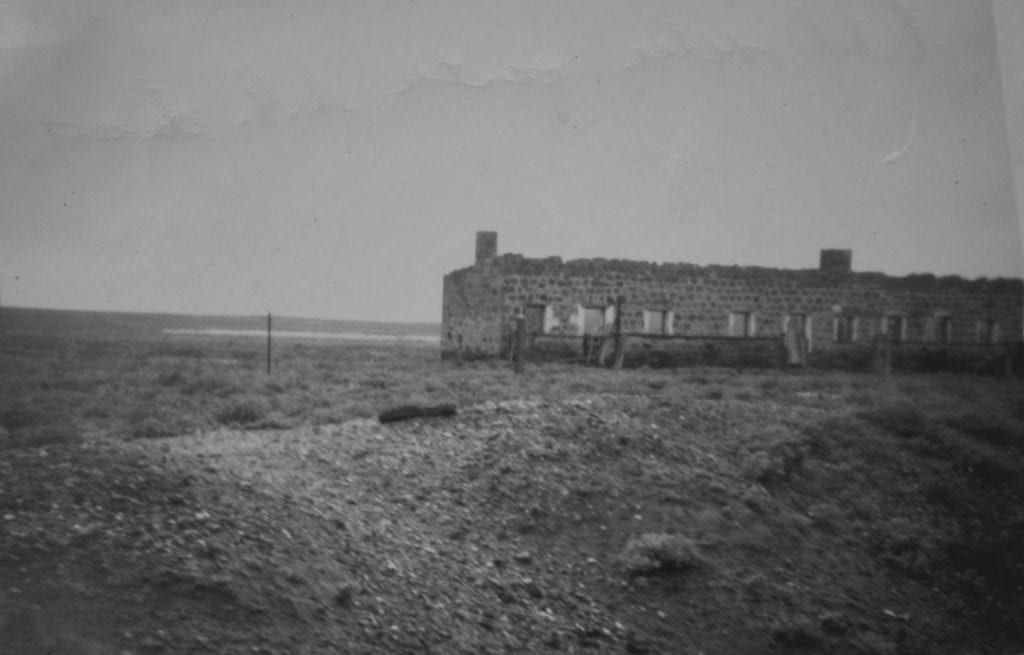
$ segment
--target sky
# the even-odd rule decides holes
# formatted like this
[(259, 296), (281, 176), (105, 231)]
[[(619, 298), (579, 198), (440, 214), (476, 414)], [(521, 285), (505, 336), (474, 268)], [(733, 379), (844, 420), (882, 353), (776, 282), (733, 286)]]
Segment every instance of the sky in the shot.
[(5, 0), (0, 6), (0, 296), (4, 305), (101, 310), (294, 316), (397, 321), (440, 321), (442, 275), (472, 263), (476, 230), (498, 230), (500, 253), (815, 268), (821, 248), (852, 248), (854, 270), (1020, 277), (1024, 266), (1015, 192), (1024, 196), (1024, 52), (1014, 36), (1024, 32), (1024, 2), (976, 0), (296, 0)]

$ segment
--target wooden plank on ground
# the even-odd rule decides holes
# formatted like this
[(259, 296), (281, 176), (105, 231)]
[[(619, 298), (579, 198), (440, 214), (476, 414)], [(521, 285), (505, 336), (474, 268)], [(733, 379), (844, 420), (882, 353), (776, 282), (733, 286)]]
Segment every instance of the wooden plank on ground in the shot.
[(401, 406), (386, 410), (380, 413), (378, 418), (381, 423), (386, 423), (416, 418), (429, 417), (447, 417), (456, 415), (456, 407), (454, 404), (447, 403), (432, 406), (412, 405)]

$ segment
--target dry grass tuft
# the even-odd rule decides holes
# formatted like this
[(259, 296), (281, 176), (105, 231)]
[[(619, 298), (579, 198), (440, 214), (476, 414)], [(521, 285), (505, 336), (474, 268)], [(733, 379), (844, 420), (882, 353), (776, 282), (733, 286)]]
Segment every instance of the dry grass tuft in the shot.
[(631, 575), (649, 574), (660, 571), (679, 571), (697, 567), (702, 563), (703, 559), (696, 544), (690, 539), (682, 535), (659, 533), (644, 533), (629, 540), (617, 559), (618, 563)]

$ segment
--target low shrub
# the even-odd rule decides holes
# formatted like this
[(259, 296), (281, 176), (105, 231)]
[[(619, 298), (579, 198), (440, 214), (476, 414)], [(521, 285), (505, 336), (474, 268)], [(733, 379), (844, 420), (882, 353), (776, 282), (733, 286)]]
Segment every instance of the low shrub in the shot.
[(184, 387), (188, 382), (185, 374), (179, 367), (171, 370), (159, 373), (156, 378), (156, 383), (161, 386), (168, 387)]
[(991, 445), (1009, 447), (1019, 449), (1024, 449), (1024, 435), (1007, 421), (995, 416), (974, 411), (948, 417), (944, 420), (947, 425), (977, 438)]
[(26, 448), (76, 442), (81, 440), (81, 433), (71, 425), (59, 424), (33, 426), (9, 433), (6, 439), (0, 438), (0, 448)]
[(801, 468), (809, 448), (808, 441), (783, 429), (774, 429), (751, 439), (757, 445), (742, 455), (741, 470), (746, 478), (766, 484), (781, 480), (790, 480), (794, 473)]
[(660, 533), (644, 533), (629, 540), (617, 559), (618, 563), (631, 575), (647, 574), (659, 571), (683, 570), (696, 567), (703, 561), (696, 544), (689, 538), (679, 535)]
[(132, 410), (127, 419), (127, 433), (132, 438), (155, 438), (175, 436), (189, 433), (203, 426), (206, 421), (201, 414), (196, 414), (189, 408), (183, 404), (171, 403), (168, 399), (155, 397), (147, 399)]
[(876, 425), (894, 435), (906, 438), (912, 438), (926, 435), (929, 423), (925, 413), (916, 405), (906, 401), (886, 403), (876, 409), (859, 412), (858, 416)]
[(984, 585), (974, 585), (982, 595), (995, 594), (1004, 597), (1016, 597), (1024, 583), (1024, 564), (1020, 557), (1020, 549), (1024, 539), (1024, 512), (1021, 495), (988, 489), (977, 489), (973, 485), (955, 481), (935, 483), (927, 492), (929, 499), (947, 508), (948, 515), (954, 520), (954, 530), (943, 543), (953, 573), (974, 571), (984, 577)]
[(864, 431), (863, 424), (852, 416), (846, 415), (829, 416), (816, 425), (806, 428), (808, 453), (821, 460), (830, 461), (837, 455), (837, 450), (841, 450), (860, 441), (864, 438)]
[(211, 396), (226, 398), (234, 394), (245, 390), (248, 386), (244, 373), (234, 369), (217, 369), (207, 362), (192, 367), (188, 370), (181, 370), (169, 373), (167, 379), (185, 395), (202, 397)]
[(782, 480), (789, 480), (793, 472), (798, 469), (803, 459), (799, 450), (795, 449), (788, 453), (778, 453), (759, 450), (748, 453), (742, 462), (742, 471), (745, 478), (766, 484)]
[(49, 414), (41, 408), (25, 403), (21, 403), (0, 412), (0, 424), (9, 430), (15, 431), (45, 424), (49, 421)]
[(976, 444), (963, 446), (958, 454), (961, 463), (971, 478), (988, 486), (995, 487), (1010, 485), (1024, 486), (1021, 480), (1024, 473), (1024, 465), (1019, 457), (1010, 456)]
[(939, 425), (925, 440), (910, 442), (913, 451), (952, 465), (953, 469), (967, 480), (992, 488), (1002, 488), (1024, 492), (1024, 457), (1017, 451), (974, 438)]
[(788, 649), (802, 649), (817, 648), (821, 646), (824, 640), (821, 628), (816, 621), (805, 617), (797, 617), (779, 621), (772, 629), (772, 642)]
[(838, 534), (844, 526), (844, 522), (846, 515), (845, 511), (840, 506), (833, 502), (818, 502), (809, 506), (807, 510), (807, 514), (811, 519), (814, 526), (826, 532), (833, 534)]
[(948, 374), (935, 378), (935, 384), (939, 388), (947, 395), (953, 396), (957, 399), (972, 402), (978, 401), (985, 396), (978, 384), (978, 379), (974, 377), (967, 377)]
[(341, 408), (329, 407), (321, 407), (313, 410), (310, 417), (315, 425), (319, 425), (336, 424), (344, 422), (348, 417), (345, 411)]
[(229, 401), (217, 412), (215, 417), (218, 422), (225, 425), (245, 425), (258, 422), (265, 418), (270, 410), (269, 404), (262, 398), (251, 396), (246, 396)]
[(147, 416), (131, 423), (129, 427), (129, 433), (132, 438), (155, 438), (173, 436), (181, 434), (180, 426), (173, 422), (169, 423), (154, 416)]
[(869, 535), (873, 549), (882, 562), (894, 569), (920, 579), (929, 579), (938, 559), (937, 547), (927, 530), (922, 530), (920, 525), (904, 517), (895, 517), (877, 525)]

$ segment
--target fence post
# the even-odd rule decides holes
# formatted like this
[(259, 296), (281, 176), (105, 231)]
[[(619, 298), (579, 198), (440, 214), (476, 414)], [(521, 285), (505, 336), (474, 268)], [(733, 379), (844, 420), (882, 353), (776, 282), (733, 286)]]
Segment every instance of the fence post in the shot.
[(514, 347), (514, 368), (515, 374), (523, 374), (525, 367), (526, 327), (526, 321), (525, 317), (521, 316), (516, 318), (516, 329)]
[(271, 314), (268, 310), (267, 319), (267, 338), (266, 361), (266, 374), (270, 376), (271, 370)]
[(622, 313), (625, 297), (619, 294), (616, 299), (616, 312), (614, 324), (615, 352), (613, 367), (614, 370), (620, 370), (623, 364), (625, 347), (622, 326)]
[(599, 337), (599, 348), (597, 358), (597, 366), (602, 367), (608, 366), (607, 365), (609, 358), (614, 356), (614, 334), (606, 334)]
[(872, 366), (874, 374), (888, 378), (891, 370), (891, 358), (892, 350), (890, 340), (888, 334), (877, 334), (873, 337), (872, 344)]

